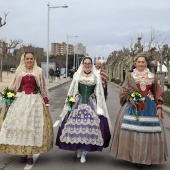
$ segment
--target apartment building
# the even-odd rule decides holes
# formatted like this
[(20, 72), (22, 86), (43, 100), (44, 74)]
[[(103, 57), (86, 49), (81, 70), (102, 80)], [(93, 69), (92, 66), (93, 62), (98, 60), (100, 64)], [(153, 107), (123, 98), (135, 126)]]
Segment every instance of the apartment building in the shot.
[(83, 55), (86, 56), (86, 46), (82, 46), (84, 45), (82, 43), (78, 43), (74, 46), (75, 54)]
[[(67, 51), (67, 44), (64, 42), (60, 43), (51, 43), (51, 49), (50, 54), (53, 55), (66, 55)], [(70, 44), (68, 44), (68, 54), (70, 55), (75, 53), (75, 54), (87, 56), (86, 49), (85, 45), (84, 47), (82, 43), (78, 43), (74, 46)]]
[[(66, 55), (67, 51), (67, 44), (64, 42), (60, 43), (51, 43), (51, 49), (50, 54), (53, 55)], [(69, 56), (70, 54), (74, 54), (74, 46), (70, 44), (68, 44), (68, 52)]]

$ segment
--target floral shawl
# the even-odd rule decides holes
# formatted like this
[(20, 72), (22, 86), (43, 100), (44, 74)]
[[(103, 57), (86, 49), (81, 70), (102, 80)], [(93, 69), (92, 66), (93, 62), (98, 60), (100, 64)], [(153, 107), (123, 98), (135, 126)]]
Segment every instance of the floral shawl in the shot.
[[(122, 88), (120, 94), (120, 104), (123, 106), (128, 100), (129, 102), (130, 94), (130, 93), (135, 91), (138, 90), (138, 87), (137, 87), (134, 79), (131, 74), (131, 72), (128, 72), (127, 76), (124, 83), (123, 82)], [(162, 90), (157, 81), (156, 76), (155, 78), (154, 87), (154, 91), (152, 92), (154, 96), (155, 101), (157, 104), (158, 100), (161, 100), (163, 103), (163, 100), (161, 96), (162, 92)]]

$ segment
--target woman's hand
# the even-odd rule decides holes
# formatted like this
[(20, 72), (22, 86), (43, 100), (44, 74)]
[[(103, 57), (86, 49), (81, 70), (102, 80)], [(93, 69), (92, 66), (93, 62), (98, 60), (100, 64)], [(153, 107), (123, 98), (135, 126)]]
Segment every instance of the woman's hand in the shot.
[(45, 104), (47, 110), (49, 110), (50, 105), (49, 104)]
[(135, 107), (137, 107), (137, 106), (134, 102), (132, 98), (129, 98), (129, 102)]
[(161, 109), (158, 109), (157, 112), (158, 118), (160, 121), (163, 117), (164, 118), (163, 114)]
[(5, 103), (5, 108), (7, 108), (7, 109), (11, 106)]

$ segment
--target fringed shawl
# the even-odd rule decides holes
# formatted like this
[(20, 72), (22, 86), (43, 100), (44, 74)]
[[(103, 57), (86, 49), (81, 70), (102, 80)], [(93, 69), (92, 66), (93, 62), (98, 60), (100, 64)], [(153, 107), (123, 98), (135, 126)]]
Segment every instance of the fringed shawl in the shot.
[[(124, 83), (123, 83), (120, 93), (120, 104), (123, 105), (128, 101), (129, 101), (130, 95), (133, 92), (137, 90), (139, 90), (137, 86), (136, 85), (135, 81), (131, 74), (131, 72), (128, 72), (127, 76)], [(154, 96), (155, 101), (157, 104), (158, 100), (164, 101), (163, 100), (161, 96), (162, 92), (162, 91), (161, 87), (160, 87), (156, 78), (155, 76), (154, 85), (154, 91), (152, 92)]]

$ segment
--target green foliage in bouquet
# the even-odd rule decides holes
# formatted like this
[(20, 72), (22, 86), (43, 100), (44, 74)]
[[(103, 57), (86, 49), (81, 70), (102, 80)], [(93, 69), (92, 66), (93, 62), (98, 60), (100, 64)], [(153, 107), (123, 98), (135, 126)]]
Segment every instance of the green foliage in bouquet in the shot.
[(0, 92), (0, 94), (2, 98), (2, 103), (6, 104), (7, 108), (5, 114), (4, 115), (4, 119), (5, 119), (9, 106), (11, 105), (16, 98), (16, 92), (15, 91), (10, 89), (7, 87), (2, 91), (4, 92)]

